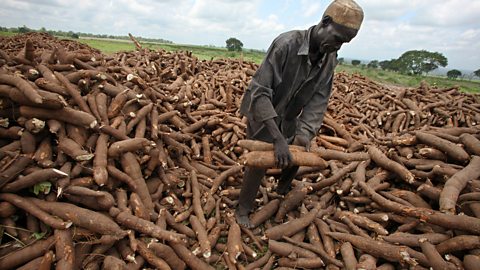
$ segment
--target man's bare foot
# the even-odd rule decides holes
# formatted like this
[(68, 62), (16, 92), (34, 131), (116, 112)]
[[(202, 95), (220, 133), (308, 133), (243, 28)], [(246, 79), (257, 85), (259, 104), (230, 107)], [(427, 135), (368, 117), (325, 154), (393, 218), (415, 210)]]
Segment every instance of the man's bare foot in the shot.
[(243, 215), (238, 212), (238, 208), (235, 212), (235, 214), (236, 220), (239, 225), (249, 229), (253, 228), (253, 225), (252, 225), (248, 216), (248, 214)]

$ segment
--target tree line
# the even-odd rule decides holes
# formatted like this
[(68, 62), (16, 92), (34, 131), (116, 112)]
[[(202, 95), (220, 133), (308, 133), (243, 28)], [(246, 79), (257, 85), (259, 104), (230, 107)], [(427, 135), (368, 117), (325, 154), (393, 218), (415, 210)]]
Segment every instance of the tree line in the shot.
[[(29, 28), (25, 25), (20, 27), (15, 27), (9, 28), (0, 26), (0, 31), (4, 32), (19, 33), (36, 32), (40, 32), (47, 33), (54, 36), (68, 37), (76, 39), (80, 37), (99, 38), (109, 39), (130, 40), (129, 35), (122, 36), (101, 34), (97, 34), (78, 32), (69, 31), (53, 30), (49, 30), (42, 26), (39, 30)], [(134, 36), (138, 41), (147, 42), (151, 42), (172, 44), (174, 42), (159, 38), (146, 38), (139, 36)]]
[[(440, 67), (446, 67), (448, 64), (448, 59), (443, 54), (436, 52), (431, 52), (424, 50), (411, 50), (402, 54), (399, 58), (395, 59), (379, 61), (377, 60), (370, 61), (366, 66), (367, 68), (387, 70), (396, 72), (407, 75), (424, 75)], [(457, 69), (452, 69), (447, 72), (447, 78), (454, 79), (461, 77), (463, 75), (461, 71)], [(360, 60), (352, 60), (351, 65), (356, 66), (362, 65)], [(480, 69), (473, 72), (473, 75), (480, 78)], [(340, 63), (344, 62), (344, 58), (339, 58)]]

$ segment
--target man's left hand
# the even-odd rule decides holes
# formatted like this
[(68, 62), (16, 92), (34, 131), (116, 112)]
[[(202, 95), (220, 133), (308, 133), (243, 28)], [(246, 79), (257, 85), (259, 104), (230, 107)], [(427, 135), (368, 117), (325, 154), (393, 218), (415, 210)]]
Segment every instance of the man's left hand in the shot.
[(306, 151), (309, 151), (310, 149), (310, 140), (304, 135), (298, 134), (300, 135), (295, 135), (294, 139), (292, 144), (295, 145), (302, 146), (306, 148)]

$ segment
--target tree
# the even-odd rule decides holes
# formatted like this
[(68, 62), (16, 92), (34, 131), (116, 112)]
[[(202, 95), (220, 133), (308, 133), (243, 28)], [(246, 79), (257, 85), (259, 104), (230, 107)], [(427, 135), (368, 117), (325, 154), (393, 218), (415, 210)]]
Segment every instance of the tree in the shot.
[(480, 77), (480, 69), (479, 69), (475, 71), (474, 70), (474, 75), (478, 77)]
[(391, 61), (387, 60), (382, 60), (384, 61), (380, 61), (379, 64), (380, 68), (384, 70), (387, 70), (389, 66)]
[(239, 40), (235, 38), (232, 37), (226, 40), (226, 46), (229, 52), (230, 51), (242, 51), (243, 43)]
[(458, 69), (454, 69), (447, 72), (447, 77), (450, 79), (455, 79), (461, 76), (462, 76), (462, 75), (461, 71), (457, 70)]
[(383, 70), (388, 70), (398, 72), (400, 71), (399, 63), (398, 59), (392, 59), (390, 60), (385, 60), (381, 61), (378, 63), (379, 67)]
[(447, 66), (448, 62), (447, 58), (440, 53), (436, 52), (431, 52), (424, 50), (412, 50), (406, 52), (399, 57), (396, 61), (398, 61), (398, 66), (401, 73), (407, 74), (420, 75), (424, 73), (427, 73), (441, 66), (443, 67)]
[(18, 28), (18, 32), (21, 33), (26, 33), (31, 31), (31, 29), (24, 25), (23, 26)]
[(343, 65), (343, 64), (345, 61), (346, 60), (342, 57), (340, 58), (338, 58), (338, 63), (339, 65)]
[(361, 61), (359, 60), (352, 60), (351, 62), (353, 66), (357, 66), (360, 65)]
[(379, 65), (379, 61), (377, 60), (372, 60), (374, 61), (370, 61), (367, 65), (368, 69), (369, 68), (377, 69)]

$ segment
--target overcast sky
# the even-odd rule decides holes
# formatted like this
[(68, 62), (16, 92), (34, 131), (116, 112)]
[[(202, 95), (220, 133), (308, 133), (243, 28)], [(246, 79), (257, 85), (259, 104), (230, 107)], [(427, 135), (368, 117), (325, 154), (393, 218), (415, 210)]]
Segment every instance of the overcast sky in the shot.
[[(306, 29), (312, 25), (317, 24), (330, 0), (139, 0), (39, 0), (35, 1), (15, 0), (2, 0), (0, 7), (0, 26), (15, 27), (24, 25), (36, 29), (43, 27), (48, 29), (101, 34), (125, 35), (129, 32), (138, 36), (167, 39), (176, 43), (223, 46), (229, 37), (236, 37), (244, 43), (244, 48), (267, 49), (274, 38), (280, 33), (294, 29)], [(419, 49), (440, 52), (450, 60), (447, 68), (474, 70), (480, 69), (480, 0), (356, 0), (365, 11), (365, 20), (357, 37), (349, 44), (345, 45), (338, 54), (342, 57), (366, 60), (383, 60), (397, 58), (405, 51)]]

